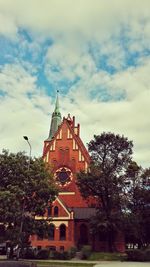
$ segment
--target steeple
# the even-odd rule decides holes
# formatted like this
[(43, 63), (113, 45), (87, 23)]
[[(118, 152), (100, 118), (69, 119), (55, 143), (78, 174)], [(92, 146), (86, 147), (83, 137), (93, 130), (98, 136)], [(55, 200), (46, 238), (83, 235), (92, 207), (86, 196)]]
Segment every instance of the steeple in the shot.
[(59, 90), (57, 90), (57, 94), (55, 106), (54, 112), (52, 114), (51, 124), (48, 138), (47, 140), (51, 140), (58, 129), (58, 128), (61, 123), (61, 114), (59, 110), (59, 95), (58, 97)]

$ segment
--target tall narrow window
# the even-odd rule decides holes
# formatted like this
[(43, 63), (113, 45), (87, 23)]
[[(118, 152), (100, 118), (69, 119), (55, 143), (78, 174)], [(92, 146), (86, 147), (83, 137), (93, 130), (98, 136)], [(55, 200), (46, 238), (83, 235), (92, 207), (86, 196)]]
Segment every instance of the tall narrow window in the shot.
[(54, 224), (50, 224), (49, 226), (48, 239), (50, 240), (54, 240), (55, 232), (55, 228)]
[(47, 217), (51, 217), (52, 214), (51, 213), (52, 209), (49, 205), (47, 208)]
[(60, 240), (66, 240), (66, 226), (63, 224), (61, 224), (60, 227)]
[(57, 206), (55, 206), (54, 209), (54, 217), (58, 217), (59, 210)]

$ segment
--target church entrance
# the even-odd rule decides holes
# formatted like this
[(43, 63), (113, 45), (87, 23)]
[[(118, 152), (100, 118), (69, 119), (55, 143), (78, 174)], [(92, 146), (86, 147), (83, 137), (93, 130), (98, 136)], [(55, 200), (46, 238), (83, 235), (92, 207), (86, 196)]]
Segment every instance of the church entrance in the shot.
[(86, 224), (81, 224), (80, 227), (80, 234), (79, 241), (78, 245), (79, 243), (79, 248), (81, 248), (83, 246), (88, 244), (88, 228)]

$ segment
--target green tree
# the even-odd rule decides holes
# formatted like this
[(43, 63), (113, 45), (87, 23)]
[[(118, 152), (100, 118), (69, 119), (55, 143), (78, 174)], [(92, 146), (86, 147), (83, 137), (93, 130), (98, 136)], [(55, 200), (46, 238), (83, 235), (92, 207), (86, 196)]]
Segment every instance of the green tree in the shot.
[(46, 233), (47, 228), (47, 224), (46, 220), (37, 220), (35, 216), (43, 216), (47, 207), (48, 203), (52, 203), (52, 202), (57, 194), (57, 190), (54, 183), (53, 176), (48, 166), (43, 162), (42, 158), (38, 158), (30, 159), (24, 153), (20, 152), (16, 154), (8, 152), (4, 150), (0, 156), (0, 219), (1, 225), (0, 229), (1, 233), (1, 240), (10, 240), (13, 245), (19, 242), (22, 244), (28, 242), (30, 234), (37, 233), (43, 235)]
[(122, 229), (123, 211), (126, 207), (126, 203), (127, 199), (126, 194), (126, 171), (131, 161), (133, 143), (123, 136), (116, 135), (112, 133), (103, 133), (99, 136), (95, 135), (93, 141), (92, 139), (88, 145), (88, 148), (91, 155), (91, 163), (90, 167), (87, 172), (80, 172), (77, 179), (79, 188), (83, 197), (87, 199), (92, 196), (96, 199), (96, 203), (97, 213), (96, 217), (92, 221), (92, 227), (95, 233), (100, 232), (106, 233), (108, 240), (108, 245), (110, 251), (114, 250), (114, 235), (118, 229)]
[(140, 167), (134, 162), (132, 162), (127, 171), (128, 181), (128, 212), (126, 215), (125, 231), (126, 239), (127, 243), (138, 244), (138, 248), (143, 247), (150, 245), (150, 231), (149, 227), (150, 223), (150, 168), (144, 169)]

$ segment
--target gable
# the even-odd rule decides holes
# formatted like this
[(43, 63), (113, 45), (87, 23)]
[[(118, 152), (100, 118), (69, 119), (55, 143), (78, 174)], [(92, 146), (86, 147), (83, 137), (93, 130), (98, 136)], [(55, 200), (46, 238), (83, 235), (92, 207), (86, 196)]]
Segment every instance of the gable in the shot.
[[(52, 211), (52, 215), (53, 219), (55, 217), (61, 218), (60, 217), (64, 219), (65, 218), (70, 218), (70, 213), (66, 206), (65, 205), (62, 201), (63, 200), (58, 199), (60, 198), (58, 196), (53, 203)], [(57, 206), (58, 208), (58, 216), (55, 216), (55, 214), (54, 210)]]
[(78, 150), (79, 152), (79, 161), (83, 161), (86, 160), (89, 165), (90, 162), (90, 158), (89, 154), (82, 141), (79, 135), (79, 131), (77, 127), (71, 128), (73, 127), (69, 127), (71, 126), (66, 122), (68, 127), (69, 133), (72, 137), (73, 142), (72, 145), (73, 150)]
[(60, 164), (65, 165), (65, 163), (69, 161), (70, 157), (73, 161), (74, 158), (76, 162), (84, 163), (82, 169), (87, 169), (88, 166), (90, 162), (90, 158), (88, 152), (79, 136), (79, 123), (76, 127), (73, 122), (73, 124), (72, 124), (66, 119), (64, 117), (63, 121), (59, 127), (52, 140), (49, 141), (45, 140), (44, 145), (43, 158), (45, 162), (49, 162), (50, 164), (55, 165), (55, 162), (51, 162), (54, 161), (59, 161)]

